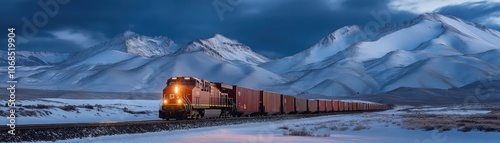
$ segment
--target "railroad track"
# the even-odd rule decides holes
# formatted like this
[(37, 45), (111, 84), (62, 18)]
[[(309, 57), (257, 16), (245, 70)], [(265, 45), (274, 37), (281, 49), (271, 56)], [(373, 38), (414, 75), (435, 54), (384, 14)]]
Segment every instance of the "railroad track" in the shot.
[(241, 124), (248, 123), (285, 120), (303, 118), (330, 115), (361, 113), (359, 112), (335, 112), (337, 113), (315, 114), (297, 114), (282, 116), (260, 116), (231, 118), (223, 118), (192, 120), (172, 120), (168, 121), (162, 120), (128, 121), (122, 122), (105, 122), (83, 123), (46, 124), (18, 125), (16, 127), (15, 135), (6, 134), (10, 128), (6, 126), (0, 126), (0, 142), (11, 142), (34, 141), (53, 141), (71, 139), (76, 138), (95, 137), (108, 135), (127, 134), (178, 130), (196, 128), (213, 126)]
[[(140, 121), (121, 121), (113, 122), (115, 121), (104, 122), (100, 122), (80, 123), (65, 123), (45, 124), (32, 124), (16, 125), (16, 130), (33, 129), (47, 129), (57, 127), (62, 127), (60, 128), (69, 127), (89, 127), (108, 126), (124, 125), (137, 124), (139, 125), (142, 124), (158, 123), (163, 122), (176, 122), (174, 121), (154, 120), (142, 120)], [(9, 130), (10, 130), (10, 127), (6, 126), (0, 126), (0, 131)]]

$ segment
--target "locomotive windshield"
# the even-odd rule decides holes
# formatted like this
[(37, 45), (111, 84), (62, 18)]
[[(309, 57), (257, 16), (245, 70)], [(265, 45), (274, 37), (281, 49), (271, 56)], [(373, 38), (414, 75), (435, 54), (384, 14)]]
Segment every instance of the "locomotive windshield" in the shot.
[(179, 82), (177, 81), (169, 81), (167, 84), (168, 86), (176, 84), (180, 84), (189, 86), (193, 86), (196, 85), (195, 81), (188, 80), (186, 81), (187, 80)]
[(182, 85), (190, 85), (194, 86), (195, 84), (195, 82), (193, 81), (182, 81)]

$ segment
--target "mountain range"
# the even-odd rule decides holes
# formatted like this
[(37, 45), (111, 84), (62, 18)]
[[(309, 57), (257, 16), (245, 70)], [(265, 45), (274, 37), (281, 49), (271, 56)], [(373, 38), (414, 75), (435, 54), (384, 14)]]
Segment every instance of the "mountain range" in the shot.
[[(402, 87), (447, 89), (461, 87), (477, 81), (498, 78), (500, 74), (500, 32), (475, 23), (471, 23), (452, 16), (428, 13), (400, 24), (388, 25), (375, 31), (354, 25), (341, 28), (328, 35), (309, 48), (296, 54), (276, 60), (271, 60), (255, 52), (249, 47), (235, 40), (216, 34), (212, 37), (191, 42), (184, 46), (177, 45), (171, 39), (162, 36), (150, 37), (127, 31), (119, 34), (111, 40), (98, 44), (83, 51), (72, 54), (33, 52), (26, 51), (26, 54), (17, 54), (22, 66), (18, 68), (17, 80), (20, 87), (40, 89), (102, 91), (117, 92), (161, 92), (166, 80), (172, 76), (193, 76), (214, 81), (245, 86), (258, 89), (275, 91), (293, 95), (304, 94), (334, 96), (345, 96), (361, 94), (371, 94), (388, 92)], [(7, 80), (6, 72), (2, 72), (0, 78)], [(6, 59), (1, 59), (0, 64), (4, 66)], [(8, 85), (2, 82), (1, 87)]]

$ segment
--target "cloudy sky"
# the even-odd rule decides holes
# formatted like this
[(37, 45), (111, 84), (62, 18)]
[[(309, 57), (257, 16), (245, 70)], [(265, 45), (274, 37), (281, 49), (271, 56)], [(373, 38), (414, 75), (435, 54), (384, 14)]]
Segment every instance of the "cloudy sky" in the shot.
[[(239, 41), (251, 47), (257, 52), (274, 59), (296, 53), (308, 48), (330, 33), (346, 25), (359, 25), (363, 26), (372, 21), (377, 22), (382, 18), (382, 22), (399, 23), (405, 20), (409, 20), (423, 13), (432, 12), (455, 16), (462, 19), (482, 24), (494, 29), (500, 30), (500, 0), (483, 1), (479, 0), (334, 0), (124, 0), (120, 1), (114, 0), (4, 0), (0, 1), (1, 20), (0, 27), (16, 26), (19, 37), (17, 49), (26, 50), (64, 52), (76, 52), (112, 38), (118, 34), (128, 29), (140, 34), (150, 36), (164, 35), (172, 39), (180, 46), (194, 40), (208, 38), (218, 33)], [(56, 6), (40, 6), (44, 3), (58, 2)], [(389, 18), (378, 15), (391, 14)], [(49, 8), (49, 12), (45, 12), (45, 8)], [(50, 12), (56, 8), (57, 12)], [(34, 28), (29, 28), (32, 23)]]

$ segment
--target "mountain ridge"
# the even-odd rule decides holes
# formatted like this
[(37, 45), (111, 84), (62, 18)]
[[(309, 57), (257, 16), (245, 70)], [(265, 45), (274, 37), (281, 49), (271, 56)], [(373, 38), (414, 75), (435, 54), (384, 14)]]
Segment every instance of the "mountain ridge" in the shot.
[(126, 31), (107, 41), (72, 56), (61, 64), (29, 71), (19, 71), (24, 75), (18, 78), (24, 87), (51, 89), (51, 83), (65, 89), (126, 92), (131, 91), (160, 91), (170, 76), (193, 76), (219, 82), (245, 86), (261, 90), (269, 90), (294, 95), (300, 94), (309, 95), (346, 96), (361, 94), (374, 94), (383, 93), (404, 87), (419, 88), (435, 88), (446, 89), (464, 86), (476, 81), (500, 77), (500, 32), (452, 17), (429, 13), (421, 15), (400, 24), (387, 25), (371, 33), (362, 27), (355, 25), (342, 27), (320, 39), (316, 44), (296, 54), (275, 60), (271, 60), (253, 51), (249, 46), (219, 34), (214, 35), (206, 39), (195, 40), (182, 47), (177, 45), (167, 37), (162, 36), (152, 37), (140, 35), (131, 31)]

